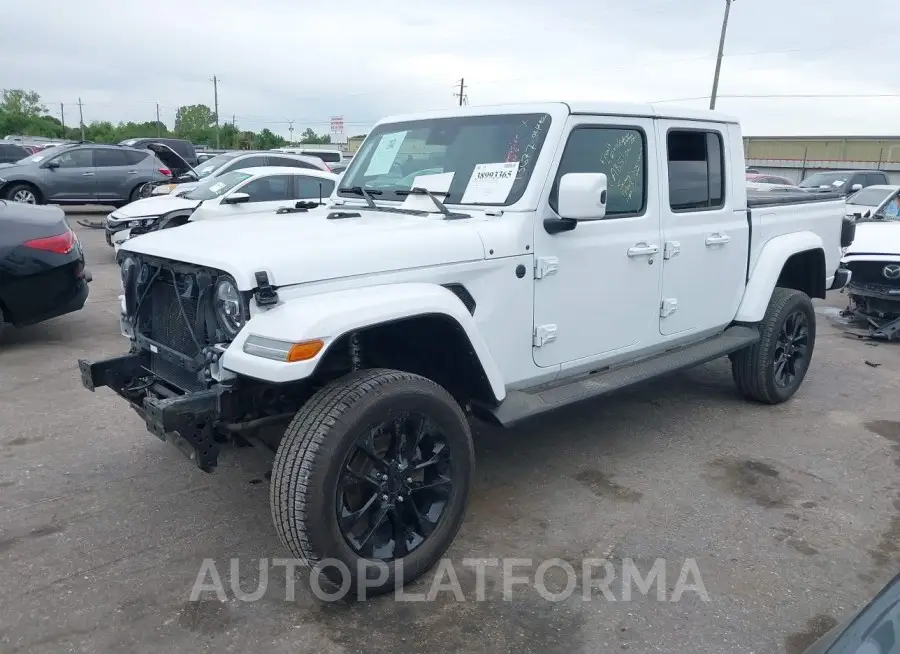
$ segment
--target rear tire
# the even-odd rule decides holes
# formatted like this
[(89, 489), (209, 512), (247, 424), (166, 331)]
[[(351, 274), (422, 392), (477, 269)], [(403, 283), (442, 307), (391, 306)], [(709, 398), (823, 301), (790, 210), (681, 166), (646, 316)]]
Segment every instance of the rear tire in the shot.
[(465, 514), (474, 463), (474, 453), (469, 425), (459, 405), (446, 390), (426, 378), (400, 371), (375, 369), (352, 373), (322, 388), (299, 410), (286, 431), (275, 458), (270, 495), (273, 520), (281, 541), (307, 568), (318, 568), (320, 587), (360, 596), (376, 596), (418, 578), (435, 564), (446, 551), (461, 526)]
[(24, 183), (14, 184), (7, 190), (6, 199), (13, 202), (36, 205), (43, 204), (43, 199), (39, 191), (32, 185)]
[(790, 399), (802, 384), (809, 367), (814, 349), (816, 333), (815, 313), (810, 298), (801, 291), (780, 287), (775, 289), (760, 326), (761, 338), (756, 344), (731, 355), (733, 378), (738, 389), (746, 398), (769, 404), (777, 404)]

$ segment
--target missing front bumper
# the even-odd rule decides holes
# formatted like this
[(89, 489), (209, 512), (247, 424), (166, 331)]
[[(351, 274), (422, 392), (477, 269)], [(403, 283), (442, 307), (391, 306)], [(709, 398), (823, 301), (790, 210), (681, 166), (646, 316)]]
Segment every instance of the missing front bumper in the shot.
[(144, 421), (148, 430), (157, 437), (174, 445), (204, 471), (210, 472), (216, 467), (221, 448), (228, 440), (217, 437), (216, 426), (220, 423), (231, 423), (238, 414), (237, 397), (231, 388), (216, 384), (206, 390), (183, 394), (149, 371), (149, 358), (145, 352), (95, 361), (78, 360), (83, 386), (90, 391), (107, 386), (128, 402)]

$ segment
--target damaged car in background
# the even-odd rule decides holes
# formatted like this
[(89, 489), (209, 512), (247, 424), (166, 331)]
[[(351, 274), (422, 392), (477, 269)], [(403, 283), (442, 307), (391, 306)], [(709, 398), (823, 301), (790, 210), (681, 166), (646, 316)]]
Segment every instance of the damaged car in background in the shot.
[(879, 212), (857, 219), (855, 226), (855, 237), (851, 245), (845, 248), (841, 266), (851, 271), (851, 278), (846, 290), (849, 296), (849, 305), (841, 314), (849, 323), (862, 327), (861, 335), (895, 340), (900, 332), (900, 217), (898, 213), (900, 203), (895, 192), (892, 199), (879, 208)]
[(215, 218), (241, 217), (291, 206), (292, 202), (310, 200), (316, 207), (331, 195), (339, 177), (331, 173), (297, 168), (273, 167), (260, 167), (230, 172), (218, 177), (207, 179), (189, 191), (175, 195), (154, 196), (138, 200), (110, 213), (105, 222), (106, 240), (108, 245), (117, 249), (123, 243), (134, 236), (182, 225), (192, 221)]

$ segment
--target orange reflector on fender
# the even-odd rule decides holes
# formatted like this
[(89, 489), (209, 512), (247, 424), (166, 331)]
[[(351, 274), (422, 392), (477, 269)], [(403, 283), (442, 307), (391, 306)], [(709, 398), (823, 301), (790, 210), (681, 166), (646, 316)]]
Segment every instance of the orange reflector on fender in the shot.
[(314, 358), (321, 350), (324, 346), (324, 342), (318, 339), (294, 344), (290, 349), (287, 355), (287, 361), (292, 362), (305, 361)]

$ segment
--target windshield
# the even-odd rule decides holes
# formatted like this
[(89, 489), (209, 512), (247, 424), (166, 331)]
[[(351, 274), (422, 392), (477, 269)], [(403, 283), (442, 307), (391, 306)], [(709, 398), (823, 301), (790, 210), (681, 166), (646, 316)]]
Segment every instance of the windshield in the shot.
[(226, 163), (230, 161), (238, 155), (236, 154), (223, 154), (208, 159), (200, 164), (196, 170), (197, 173), (200, 179), (208, 177), (219, 168)]
[(184, 198), (192, 200), (208, 200), (220, 197), (228, 192), (240, 183), (253, 176), (251, 174), (240, 171), (233, 171), (215, 178), (209, 179), (183, 195)]
[[(341, 180), (341, 188), (354, 187), (380, 191), (377, 200), (405, 200), (396, 192), (409, 190), (414, 186), (447, 194), (441, 198), (450, 204), (480, 204), (506, 206), (517, 201), (525, 191), (551, 122), (548, 114), (487, 115), (431, 119), (381, 125), (370, 134)], [(354, 198), (358, 195), (338, 192), (339, 197)]]
[(847, 204), (854, 205), (861, 205), (875, 207), (879, 206), (886, 198), (894, 192), (894, 189), (886, 188), (875, 188), (869, 187), (858, 192), (846, 200)]
[(832, 173), (815, 173), (798, 184), (802, 188), (813, 188), (835, 186), (833, 187), (841, 186), (847, 181), (851, 173), (843, 172), (836, 172)]

